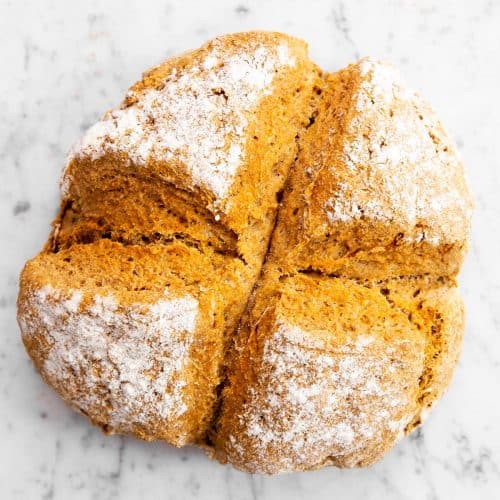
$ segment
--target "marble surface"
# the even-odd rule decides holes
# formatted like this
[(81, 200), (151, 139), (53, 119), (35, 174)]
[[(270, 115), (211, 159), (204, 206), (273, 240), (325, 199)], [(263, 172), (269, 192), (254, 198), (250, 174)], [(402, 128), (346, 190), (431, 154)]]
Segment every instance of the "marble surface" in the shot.
[[(215, 2), (161, 1), (30, 1), (0, 1), (0, 211), (1, 215), (0, 278), (0, 499), (225, 498), (230, 500), (283, 498), (412, 499), (500, 499), (500, 255), (500, 139), (500, 100), (500, 2), (490, 1), (307, 1), (261, 2), (219, 0)], [(422, 429), (398, 445), (385, 459), (370, 469), (345, 471), (333, 469), (269, 478), (244, 474), (210, 461), (196, 449), (177, 450), (160, 443), (149, 444), (122, 437), (106, 437), (69, 409), (37, 376), (22, 347), (15, 318), (18, 276), (24, 261), (35, 254), (43, 244), (58, 203), (58, 178), (66, 151), (74, 140), (108, 107), (119, 102), (126, 88), (147, 68), (167, 56), (199, 44), (216, 34), (255, 28), (282, 30), (309, 40), (313, 57), (326, 68), (334, 69), (367, 54), (389, 59), (399, 66), (407, 79), (434, 104), (458, 143), (476, 200), (472, 247), (460, 280), (468, 309), (468, 321), (462, 358), (450, 389)]]

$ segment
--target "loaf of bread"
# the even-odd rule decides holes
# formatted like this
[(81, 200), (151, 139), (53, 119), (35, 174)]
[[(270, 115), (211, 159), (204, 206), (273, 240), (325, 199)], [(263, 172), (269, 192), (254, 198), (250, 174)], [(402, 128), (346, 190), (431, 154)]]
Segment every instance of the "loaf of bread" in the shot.
[(432, 110), (389, 65), (366, 58), (334, 74), (323, 74), (308, 58), (305, 43), (278, 33), (252, 32), (221, 37), (153, 69), (131, 88), (120, 108), (106, 113), (72, 150), (63, 175), (61, 210), (44, 250), (25, 265), (20, 282), (18, 317), (24, 343), (41, 375), (67, 402), (108, 433), (130, 433), (146, 440), (161, 439), (176, 446), (192, 443), (204, 447), (211, 456), (247, 471), (267, 473), (318, 468), (327, 464), (345, 467), (369, 465), (381, 457), (399, 438), (417, 427), (448, 385), (460, 352), (464, 310), (455, 280), (467, 248), (471, 200), (454, 146)]

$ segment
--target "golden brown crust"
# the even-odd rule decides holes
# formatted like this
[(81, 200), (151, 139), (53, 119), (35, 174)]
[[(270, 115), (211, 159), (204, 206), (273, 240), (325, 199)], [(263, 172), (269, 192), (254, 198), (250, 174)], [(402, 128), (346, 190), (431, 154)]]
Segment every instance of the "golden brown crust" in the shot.
[[(316, 273), (277, 278), (269, 268), (256, 293), (253, 305), (236, 343), (231, 371), (223, 397), (224, 403), (215, 436), (216, 457), (223, 462), (228, 461), (246, 471), (272, 473), (290, 470), (308, 470), (327, 464), (345, 467), (368, 465), (380, 458), (402, 435), (411, 431), (419, 424), (447, 387), (459, 354), (463, 329), (463, 307), (455, 282), (427, 277), (394, 278), (382, 281), (362, 281), (324, 276)], [(374, 380), (384, 388), (376, 394), (369, 393)], [(348, 368), (356, 374), (354, 386), (350, 387)], [(336, 403), (331, 409), (323, 398), (334, 398)], [(331, 375), (331, 369), (342, 371), (343, 375)], [(337, 356), (332, 358), (332, 342)], [(377, 412), (385, 416), (377, 421)], [(364, 428), (365, 436), (360, 431), (362, 425), (369, 426)], [(382, 366), (389, 371), (382, 376)], [(309, 356), (315, 342), (314, 355)], [(390, 351), (390, 359), (383, 356)]]
[(416, 93), (407, 89), (390, 66), (368, 59), (325, 77), (307, 57), (305, 43), (278, 33), (252, 32), (221, 37), (151, 69), (131, 88), (120, 108), (106, 113), (74, 149), (64, 174), (62, 207), (44, 251), (26, 264), (21, 276), (18, 317), (26, 348), (45, 380), (69, 402), (107, 432), (129, 433), (144, 439), (162, 439), (177, 446), (193, 443), (206, 447), (217, 459), (253, 473), (306, 470), (328, 465), (348, 467), (369, 465), (380, 458), (400, 436), (413, 430), (446, 389), (459, 354), (463, 329), (463, 306), (455, 280), (467, 247), (471, 201), (454, 146), (431, 109)]
[[(220, 37), (195, 50), (167, 61), (145, 74), (143, 79), (132, 87), (120, 109), (108, 112), (75, 147), (63, 177), (64, 204), (72, 207), (85, 224), (108, 226), (116, 225), (126, 230), (151, 231), (150, 219), (157, 220), (162, 233), (176, 231), (171, 225), (180, 219), (186, 230), (203, 243), (214, 243), (204, 234), (207, 228), (235, 248), (245, 261), (259, 267), (264, 256), (277, 205), (276, 195), (281, 190), (297, 149), (295, 138), (299, 129), (307, 123), (310, 91), (318, 79), (318, 71), (307, 57), (305, 43), (282, 34), (261, 32), (254, 32)], [(148, 220), (136, 213), (140, 198), (148, 198), (144, 205), (156, 211)], [(174, 192), (176, 197), (166, 204), (161, 197)], [(119, 212), (108, 209), (118, 203), (122, 208)]]
[(248, 294), (246, 269), (239, 261), (215, 255), (207, 256), (180, 243), (165, 245), (124, 245), (108, 240), (100, 240), (91, 244), (73, 246), (56, 253), (43, 253), (27, 263), (21, 277), (18, 314), (24, 342), (42, 376), (72, 405), (109, 433), (132, 433), (143, 439), (163, 439), (177, 446), (202, 440), (210, 423), (217, 396), (216, 388), (220, 381), (220, 366), (223, 361), (227, 332), (234, 329)]
[(315, 121), (301, 141), (301, 151), (286, 192), (278, 226), (273, 242), (274, 254), (281, 257), (284, 268), (301, 268), (359, 278), (373, 277), (381, 279), (393, 276), (417, 274), (457, 275), (467, 247), (470, 221), (471, 199), (463, 174), (463, 168), (452, 142), (432, 110), (418, 94), (406, 87), (395, 70), (386, 64), (367, 58), (333, 75), (327, 75)]
[(243, 470), (269, 473), (316, 468), (330, 459), (340, 466), (368, 465), (380, 458), (391, 446), (408, 423), (409, 416), (415, 413), (419, 376), (422, 371), (424, 336), (408, 320), (406, 315), (390, 306), (379, 292), (349, 280), (300, 275), (282, 280), (273, 298), (265, 297), (266, 307), (261, 315), (252, 317), (237, 348), (238, 354), (224, 397), (225, 405), (219, 425), (216, 447), (220, 459), (229, 461)]

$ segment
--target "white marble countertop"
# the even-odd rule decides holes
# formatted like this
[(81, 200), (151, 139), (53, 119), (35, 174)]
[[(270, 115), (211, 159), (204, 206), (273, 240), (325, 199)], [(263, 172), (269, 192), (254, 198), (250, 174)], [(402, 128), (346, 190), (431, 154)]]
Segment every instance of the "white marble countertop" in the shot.
[[(0, 8), (0, 207), (1, 218), (0, 275), (0, 499), (132, 499), (136, 498), (319, 499), (499, 499), (500, 495), (500, 173), (500, 2), (491, 1), (313, 1), (141, 1), (1, 1)], [(40, 250), (58, 205), (58, 178), (68, 146), (108, 107), (119, 102), (126, 88), (146, 69), (168, 55), (196, 46), (216, 34), (257, 28), (280, 30), (308, 39), (313, 57), (326, 68), (334, 69), (367, 54), (389, 59), (399, 66), (407, 79), (433, 103), (456, 140), (465, 161), (476, 203), (471, 250), (460, 280), (468, 309), (468, 322), (462, 358), (450, 389), (422, 430), (402, 442), (382, 461), (368, 470), (326, 470), (268, 478), (244, 474), (210, 461), (197, 449), (176, 450), (160, 443), (149, 444), (122, 437), (106, 437), (66, 407), (36, 374), (22, 346), (14, 314), (18, 276), (24, 261)]]

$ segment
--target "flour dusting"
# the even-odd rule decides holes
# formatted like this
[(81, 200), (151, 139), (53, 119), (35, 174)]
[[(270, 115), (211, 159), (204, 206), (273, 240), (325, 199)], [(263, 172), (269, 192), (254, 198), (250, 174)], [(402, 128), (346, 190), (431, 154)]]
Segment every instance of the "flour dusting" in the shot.
[(409, 419), (408, 405), (412, 404), (404, 387), (404, 377), (399, 376), (406, 368), (405, 363), (394, 358), (394, 349), (381, 346), (380, 340), (367, 334), (332, 351), (321, 339), (295, 326), (280, 321), (274, 334), (265, 344), (258, 384), (249, 390), (248, 398), (240, 417), (240, 424), (252, 443), (251, 449), (242, 450), (233, 435), (227, 440), (234, 453), (245, 456), (256, 453), (255, 463), (266, 463), (270, 453), (276, 462), (268, 472), (276, 472), (314, 466), (327, 456), (347, 456), (385, 438), (389, 432), (396, 436), (405, 426)]
[(391, 65), (366, 58), (359, 63), (358, 69), (361, 80), (355, 96), (355, 108), (357, 113), (348, 125), (343, 153), (345, 164), (347, 168), (345, 180), (338, 183), (338, 188), (326, 205), (326, 214), (330, 224), (365, 218), (383, 222), (395, 222), (407, 229), (406, 240), (417, 243), (424, 241), (436, 245), (443, 241), (453, 241), (463, 238), (464, 224), (457, 224), (457, 220), (469, 220), (471, 210), (471, 203), (462, 180), (462, 166), (453, 145), (434, 112), (417, 93), (406, 86), (397, 71)]
[(58, 383), (63, 394), (71, 388), (71, 403), (90, 416), (106, 409), (111, 430), (129, 431), (134, 424), (146, 424), (153, 420), (180, 417), (186, 410), (183, 395), (184, 381), (181, 376), (183, 368), (186, 364), (198, 313), (198, 302), (190, 296), (162, 299), (150, 306), (136, 305), (123, 310), (112, 296), (95, 296), (91, 305), (85, 308), (81, 307), (82, 292), (73, 291), (68, 298), (50, 286), (45, 286), (34, 293), (30, 300), (31, 313), (24, 318), (22, 326), (23, 335), (28, 336), (41, 329), (45, 330), (50, 347), (42, 369), (46, 377)]
[[(162, 90), (150, 89), (140, 93), (130, 91), (128, 97), (136, 102), (132, 105), (107, 112), (102, 119), (87, 131), (70, 156), (86, 156), (96, 159), (108, 153), (123, 153), (137, 165), (146, 165), (149, 160), (180, 162), (185, 165), (194, 185), (210, 189), (218, 199), (224, 198), (243, 160), (248, 115), (257, 105), (260, 99), (271, 92), (273, 80), (284, 68), (294, 66), (296, 61), (285, 44), (281, 44), (276, 47), (237, 48), (231, 53), (222, 44), (215, 44), (201, 63), (178, 71), (175, 67), (166, 78)], [(63, 191), (67, 191), (70, 181), (67, 172), (62, 181)]]

